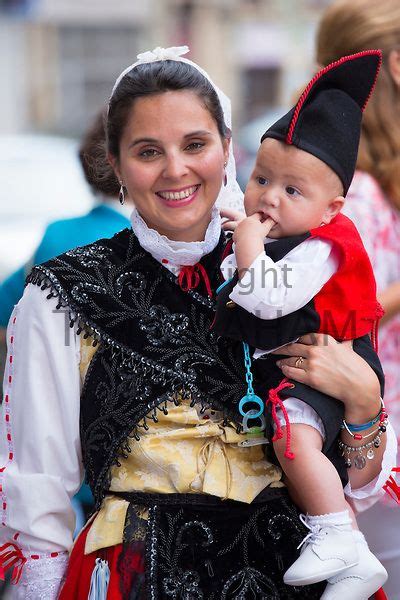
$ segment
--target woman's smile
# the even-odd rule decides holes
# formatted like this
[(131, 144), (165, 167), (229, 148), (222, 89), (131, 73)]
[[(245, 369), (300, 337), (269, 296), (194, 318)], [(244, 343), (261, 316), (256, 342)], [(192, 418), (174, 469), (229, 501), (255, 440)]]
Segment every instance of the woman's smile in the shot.
[(168, 207), (176, 208), (186, 206), (195, 200), (198, 191), (200, 187), (200, 183), (196, 185), (191, 186), (178, 190), (164, 190), (156, 192), (156, 195), (162, 200), (164, 205)]

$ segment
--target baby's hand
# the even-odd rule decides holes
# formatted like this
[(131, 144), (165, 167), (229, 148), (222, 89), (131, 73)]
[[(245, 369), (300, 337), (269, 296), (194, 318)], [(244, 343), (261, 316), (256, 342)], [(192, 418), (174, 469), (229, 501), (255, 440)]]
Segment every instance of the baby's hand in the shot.
[(248, 238), (255, 238), (263, 242), (264, 239), (276, 223), (269, 217), (265, 218), (261, 213), (254, 213), (254, 214), (241, 220), (236, 226), (234, 230), (233, 239), (234, 243), (240, 243), (241, 240)]
[(225, 231), (234, 231), (239, 223), (246, 218), (246, 215), (242, 212), (233, 209), (225, 208), (220, 209), (220, 214), (222, 218), (226, 219), (222, 224), (222, 229)]

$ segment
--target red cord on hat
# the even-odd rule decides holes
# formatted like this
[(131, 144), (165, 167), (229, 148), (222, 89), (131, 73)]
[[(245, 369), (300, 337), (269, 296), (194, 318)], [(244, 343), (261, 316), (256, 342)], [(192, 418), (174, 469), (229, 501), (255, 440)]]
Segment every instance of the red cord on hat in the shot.
[(181, 288), (185, 292), (189, 290), (194, 289), (199, 285), (202, 279), (207, 289), (208, 296), (211, 297), (213, 296), (210, 281), (207, 272), (201, 263), (196, 263), (195, 265), (191, 265), (183, 266), (182, 267), (178, 276), (178, 282)]
[(276, 427), (276, 432), (270, 441), (274, 442), (283, 437), (283, 433), (281, 424), (276, 412), (277, 405), (282, 410), (286, 425), (286, 447), (284, 456), (288, 459), (293, 460), (295, 456), (290, 447), (291, 437), (291, 429), (288, 414), (279, 393), (284, 389), (294, 387), (294, 385), (285, 377), (276, 388), (270, 389), (268, 398), (266, 402), (266, 407), (271, 404), (272, 417)]
[(314, 86), (325, 74), (343, 64), (364, 56), (374, 55), (379, 57), (378, 67), (377, 67), (374, 81), (372, 85), (368, 96), (365, 100), (363, 107), (360, 107), (363, 112), (374, 89), (382, 62), (382, 52), (379, 50), (365, 50), (354, 54), (342, 57), (321, 69), (312, 79), (308, 84), (302, 93), (295, 107), (291, 122), (285, 140), (287, 144), (292, 144), (293, 140), (294, 130), (297, 124), (301, 110)]

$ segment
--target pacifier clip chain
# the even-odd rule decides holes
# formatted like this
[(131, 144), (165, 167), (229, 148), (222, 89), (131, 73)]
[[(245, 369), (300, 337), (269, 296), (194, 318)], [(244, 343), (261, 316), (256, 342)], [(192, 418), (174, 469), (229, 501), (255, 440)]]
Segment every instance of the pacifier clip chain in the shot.
[[(239, 403), (239, 412), (243, 417), (242, 424), (244, 433), (248, 434), (246, 440), (239, 444), (248, 446), (269, 443), (263, 434), (266, 428), (266, 420), (264, 414), (264, 402), (259, 396), (255, 394), (253, 386), (253, 375), (251, 369), (251, 361), (249, 345), (242, 341), (244, 353), (245, 374), (247, 385), (247, 391), (246, 395), (242, 397)], [(261, 425), (249, 427), (248, 421), (254, 419), (259, 419)]]

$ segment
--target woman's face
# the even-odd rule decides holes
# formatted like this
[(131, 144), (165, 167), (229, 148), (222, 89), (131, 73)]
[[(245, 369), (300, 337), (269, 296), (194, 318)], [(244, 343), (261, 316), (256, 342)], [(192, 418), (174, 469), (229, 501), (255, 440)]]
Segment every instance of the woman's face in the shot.
[(188, 91), (170, 91), (137, 99), (131, 109), (120, 143), (120, 155), (118, 161), (111, 158), (117, 176), (127, 189), (129, 195), (147, 225), (173, 240), (190, 241), (203, 240), (210, 218), (211, 211), (221, 187), (224, 171), (224, 163), (228, 157), (228, 141), (221, 139), (214, 119), (195, 93)]

